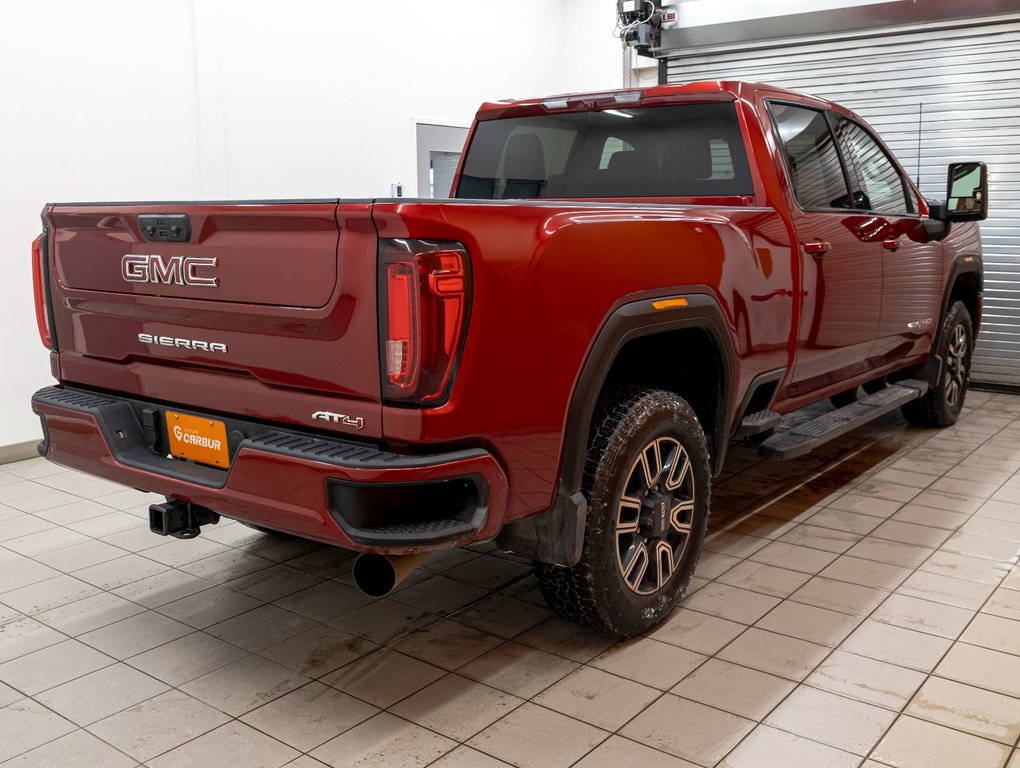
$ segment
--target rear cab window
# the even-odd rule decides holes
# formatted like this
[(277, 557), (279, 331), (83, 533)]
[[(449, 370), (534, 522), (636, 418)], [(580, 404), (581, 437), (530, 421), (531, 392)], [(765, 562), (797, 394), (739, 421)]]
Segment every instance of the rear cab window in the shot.
[(467, 152), (455, 197), (473, 199), (501, 199), (743, 196), (755, 193), (734, 103), (728, 102), (612, 109), (496, 119), (478, 122)]

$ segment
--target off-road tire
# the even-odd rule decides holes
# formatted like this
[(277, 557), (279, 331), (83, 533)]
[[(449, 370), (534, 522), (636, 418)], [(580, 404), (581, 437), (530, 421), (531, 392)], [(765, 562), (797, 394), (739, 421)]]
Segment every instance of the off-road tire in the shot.
[[(581, 558), (572, 568), (538, 563), (534, 566), (539, 586), (550, 608), (568, 620), (617, 637), (631, 637), (646, 631), (664, 619), (686, 592), (701, 552), (709, 513), (711, 476), (705, 435), (692, 408), (674, 392), (639, 388), (603, 400), (595, 417), (585, 465), (582, 490), (589, 504)], [(631, 498), (637, 498), (640, 486), (647, 486), (633, 523)], [(638, 574), (640, 548), (645, 547), (645, 566)], [(657, 460), (657, 470), (644, 469)], [(620, 532), (632, 524), (634, 532)]]
[(922, 427), (941, 428), (953, 425), (959, 417), (967, 391), (973, 347), (973, 324), (968, 310), (962, 302), (956, 300), (950, 306), (943, 320), (936, 353), (942, 358), (942, 370), (938, 381), (933, 384), (925, 395), (901, 406), (902, 414), (910, 424)]

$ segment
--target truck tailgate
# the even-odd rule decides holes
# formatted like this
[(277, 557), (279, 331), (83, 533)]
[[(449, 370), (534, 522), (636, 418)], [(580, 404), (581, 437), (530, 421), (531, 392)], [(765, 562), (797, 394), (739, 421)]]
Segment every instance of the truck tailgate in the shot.
[[(327, 201), (253, 203), (57, 204), (45, 211), (49, 235), (50, 277), (61, 379), (167, 400), (201, 409), (221, 410), (373, 437), (377, 434), (380, 393), (376, 301), (377, 238), (368, 201)], [(312, 420), (319, 410), (348, 418)]]
[[(323, 307), (332, 295), (337, 279), (338, 226), (335, 218), (337, 203), (248, 207), (241, 205), (187, 207), (187, 213), (176, 207), (161, 207), (153, 211), (98, 207), (55, 208), (52, 217), (57, 229), (55, 263), (62, 286), (72, 289), (304, 308)], [(150, 240), (142, 230), (147, 226), (156, 229), (150, 236), (159, 236), (159, 227), (177, 226), (182, 236), (185, 220), (191, 233), (188, 241)], [(187, 285), (189, 278), (207, 282)], [(128, 254), (137, 258), (122, 262)]]

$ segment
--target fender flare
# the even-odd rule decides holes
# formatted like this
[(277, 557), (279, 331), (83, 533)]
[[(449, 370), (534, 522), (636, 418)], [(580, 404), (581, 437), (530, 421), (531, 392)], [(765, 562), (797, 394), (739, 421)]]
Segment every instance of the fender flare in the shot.
[[(915, 368), (909, 370), (907, 376), (921, 379), (933, 386), (941, 379), (944, 361), (938, 353), (941, 344), (943, 328), (943, 321), (949, 308), (949, 300), (956, 282), (963, 274), (976, 274), (977, 287), (979, 294), (983, 291), (983, 265), (980, 255), (972, 254), (961, 254), (956, 256), (951, 264), (943, 290), (935, 332), (932, 339), (932, 343), (928, 358)], [(974, 335), (976, 337), (980, 323), (980, 317), (972, 318)]]
[[(670, 331), (696, 328), (706, 331), (716, 345), (723, 365), (719, 408), (716, 415), (716, 423), (706, 430), (714, 434), (713, 469), (715, 474), (721, 469), (732, 416), (737, 365), (729, 328), (722, 310), (715, 298), (703, 292), (659, 297), (624, 304), (612, 313), (603, 324), (580, 371), (568, 408), (562, 445), (559, 493), (572, 494), (580, 489), (587, 447), (587, 441), (598, 395), (615, 360), (627, 343), (637, 338)], [(656, 310), (652, 301), (677, 299), (686, 299), (686, 306)]]
[[(967, 254), (960, 254), (953, 261), (943, 290), (939, 318), (938, 333), (933, 341), (933, 349), (938, 349), (938, 344), (940, 340), (942, 320), (948, 311), (950, 298), (953, 288), (960, 277), (965, 274), (976, 274), (978, 294), (983, 293), (983, 263), (979, 255)], [(974, 325), (974, 334), (977, 335), (980, 318), (972, 318)]]
[[(722, 309), (713, 296), (703, 293), (671, 294), (626, 303), (611, 313), (602, 324), (577, 377), (567, 410), (561, 449), (561, 459), (554, 504), (548, 511), (519, 520), (505, 527), (496, 540), (500, 547), (545, 563), (570, 566), (580, 559), (588, 504), (581, 490), (588, 438), (597, 399), (611, 367), (627, 343), (640, 337), (671, 331), (697, 328), (706, 332), (717, 348), (722, 365), (719, 400), (715, 424), (711, 425), (710, 448), (713, 460), (713, 475), (722, 469), (734, 408), (737, 366), (731, 334)], [(686, 299), (686, 305), (655, 309), (653, 302)]]

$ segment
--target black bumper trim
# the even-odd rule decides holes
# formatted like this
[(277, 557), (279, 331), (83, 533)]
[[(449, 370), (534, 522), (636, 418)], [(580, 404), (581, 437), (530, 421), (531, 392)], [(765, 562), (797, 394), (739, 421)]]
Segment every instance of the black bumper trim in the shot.
[(474, 472), (463, 475), (403, 483), (362, 483), (333, 479), (327, 480), (327, 507), (332, 518), (355, 543), (371, 546), (435, 545), (454, 541), (475, 534), (485, 526), (490, 502), (489, 491), (483, 478)]
[[(305, 433), (207, 412), (125, 397), (111, 396), (71, 386), (41, 388), (32, 398), (33, 404), (44, 404), (90, 414), (96, 419), (111, 451), (119, 462), (131, 467), (212, 488), (222, 488), (226, 483), (230, 471), (169, 458), (155, 451), (147, 440), (139, 416), (143, 409), (171, 409), (226, 420), (228, 432), (247, 435), (231, 443), (231, 460), (243, 448), (323, 463), (342, 468), (369, 469), (417, 468), (486, 456), (487, 452), (481, 449), (465, 449), (425, 455), (400, 454), (382, 450), (372, 444)], [(50, 444), (47, 437), (38, 448), (44, 456)]]

